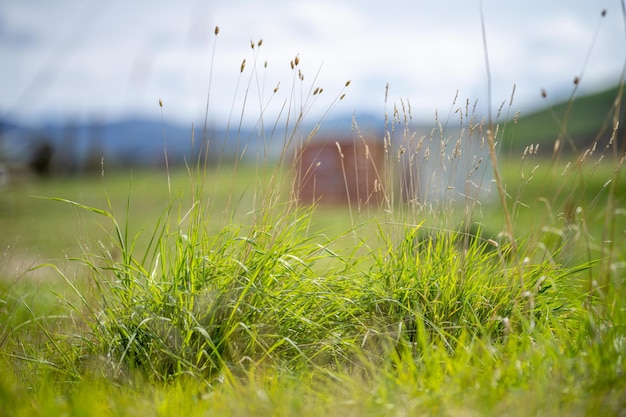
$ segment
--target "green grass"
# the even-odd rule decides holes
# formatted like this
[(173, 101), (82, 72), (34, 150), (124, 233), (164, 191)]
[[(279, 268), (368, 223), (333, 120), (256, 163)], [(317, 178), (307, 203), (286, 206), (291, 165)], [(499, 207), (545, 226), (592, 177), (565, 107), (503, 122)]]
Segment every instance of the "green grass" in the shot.
[[(292, 199), (293, 168), (287, 155), (309, 137), (298, 122), (304, 113), (289, 113), (282, 162), (274, 164), (260, 155), (256, 165), (193, 166), (166, 171), (105, 174), (101, 177), (24, 183), (0, 196), (3, 256), (0, 268), (0, 416), (64, 415), (330, 415), (614, 415), (626, 406), (626, 346), (624, 178), (621, 155), (611, 147), (549, 160), (529, 152), (498, 161), (504, 202), (470, 195), (456, 202), (426, 203), (401, 201), (396, 168), (413, 153), (395, 151), (411, 148), (410, 114), (393, 114), (387, 129), (403, 132), (400, 146), (390, 143), (385, 167), (380, 167), (381, 207), (310, 207)], [(483, 122), (469, 127), (460, 141), (490, 136)], [(45, 263), (31, 271), (14, 266), (19, 257)], [(440, 172), (455, 172), (455, 158), (440, 157)], [(313, 87), (301, 106), (288, 102), (289, 109), (308, 109)]]

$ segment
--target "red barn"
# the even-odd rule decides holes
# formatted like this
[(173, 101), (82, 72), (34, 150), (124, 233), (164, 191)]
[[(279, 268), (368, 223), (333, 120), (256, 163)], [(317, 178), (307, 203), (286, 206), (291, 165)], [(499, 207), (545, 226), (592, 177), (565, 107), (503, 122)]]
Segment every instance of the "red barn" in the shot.
[(329, 139), (323, 140), (313, 140), (301, 149), (296, 159), (297, 163), (297, 170), (296, 193), (300, 201), (305, 203), (336, 204), (348, 204), (365, 205), (379, 203), (383, 196), (381, 185), (384, 168), (384, 147), (382, 141), (365, 141), (361, 139)]

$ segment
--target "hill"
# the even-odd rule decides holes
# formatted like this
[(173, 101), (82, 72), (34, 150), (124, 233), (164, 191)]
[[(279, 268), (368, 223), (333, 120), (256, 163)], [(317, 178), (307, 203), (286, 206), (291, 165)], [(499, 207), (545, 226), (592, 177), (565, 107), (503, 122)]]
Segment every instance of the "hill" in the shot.
[[(597, 139), (605, 143), (611, 135), (615, 101), (619, 93), (619, 85), (609, 89), (569, 100), (563, 101), (527, 115), (521, 115), (515, 125), (508, 123), (503, 142), (504, 149), (514, 149), (523, 148), (531, 144), (539, 144), (541, 149), (545, 152), (552, 152), (555, 141), (561, 134), (567, 151), (572, 151), (571, 141), (577, 149), (587, 146)], [(621, 106), (620, 120), (626, 120), (626, 106)], [(623, 140), (624, 126), (622, 126), (618, 135), (619, 140)]]

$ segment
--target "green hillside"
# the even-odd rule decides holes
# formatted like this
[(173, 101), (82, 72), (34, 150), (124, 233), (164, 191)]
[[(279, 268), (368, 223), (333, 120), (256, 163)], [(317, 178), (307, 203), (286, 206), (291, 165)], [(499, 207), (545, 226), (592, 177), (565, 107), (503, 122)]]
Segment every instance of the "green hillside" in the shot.
[[(563, 141), (569, 144), (568, 136), (579, 149), (590, 143), (598, 136), (607, 141), (612, 132), (612, 122), (614, 111), (614, 104), (619, 92), (619, 85), (606, 90), (576, 98), (571, 102), (567, 100), (527, 115), (522, 112), (515, 125), (509, 123), (504, 135), (503, 144), (507, 148), (523, 148), (530, 144), (540, 144), (540, 148), (545, 152), (551, 152), (555, 141), (563, 127), (566, 134)], [(625, 121), (626, 111), (622, 105), (620, 119)], [(570, 145), (566, 145), (564, 150), (572, 150)], [(623, 132), (623, 127), (619, 130)]]

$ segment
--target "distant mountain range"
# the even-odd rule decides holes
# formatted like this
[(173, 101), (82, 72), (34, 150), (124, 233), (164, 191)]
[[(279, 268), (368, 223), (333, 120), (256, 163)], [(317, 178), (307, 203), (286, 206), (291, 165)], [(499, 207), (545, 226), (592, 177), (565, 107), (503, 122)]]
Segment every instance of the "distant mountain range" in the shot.
[[(78, 124), (55, 122), (32, 126), (24, 126), (8, 121), (0, 121), (0, 162), (27, 163), (44, 148), (53, 155), (53, 162), (59, 169), (78, 170), (99, 166), (102, 158), (111, 166), (152, 166), (164, 164), (165, 149), (170, 164), (181, 163), (198, 155), (202, 148), (202, 144), (208, 141), (209, 145), (208, 159), (229, 158), (254, 158), (258, 155), (274, 156), (282, 149), (284, 141), (292, 136), (296, 141), (306, 137), (315, 129), (318, 135), (330, 136), (351, 136), (352, 115), (328, 119), (321, 127), (310, 124), (300, 126), (294, 134), (293, 127), (266, 127), (264, 131), (257, 127), (233, 128), (229, 129), (209, 127), (205, 133), (204, 126), (187, 126), (157, 119), (131, 118), (103, 123), (99, 122)], [(359, 118), (359, 125), (369, 132), (376, 130), (382, 132), (385, 118), (365, 115)]]
[(173, 161), (190, 156), (200, 148), (203, 134), (202, 130), (195, 129), (195, 142), (192, 146), (192, 129), (172, 123), (149, 119), (129, 118), (128, 119), (104, 123), (74, 124), (49, 123), (38, 126), (22, 126), (4, 122), (0, 128), (1, 142), (4, 159), (19, 161), (27, 160), (35, 150), (47, 144), (51, 146), (56, 156), (79, 166), (87, 163), (91, 159), (99, 159), (104, 158), (114, 165), (125, 165), (130, 164), (141, 165), (162, 163), (165, 148)]
[[(252, 159), (260, 155), (275, 156), (282, 148), (284, 140), (293, 134), (284, 127), (273, 131), (274, 126), (266, 127), (265, 131), (255, 128), (232, 129), (228, 131), (222, 127), (209, 129), (205, 136), (203, 126), (185, 126), (165, 121), (140, 118), (130, 118), (106, 123), (95, 122), (86, 124), (46, 123), (36, 126), (23, 126), (8, 120), (0, 121), (0, 162), (28, 163), (38, 151), (47, 146), (57, 169), (80, 170), (98, 167), (103, 157), (109, 166), (163, 165), (165, 148), (169, 163), (179, 163), (197, 156), (205, 139), (209, 141), (209, 158), (233, 158), (237, 155)], [(522, 114), (514, 124), (512, 120), (506, 121), (502, 142), (503, 148), (518, 148), (539, 143), (544, 151), (551, 151), (554, 141), (561, 133), (565, 133), (565, 141), (571, 141), (579, 146), (590, 142), (600, 134), (605, 140), (612, 131), (610, 116), (619, 90), (615, 88), (578, 98), (571, 102), (563, 102), (528, 115)], [(339, 115), (325, 120), (315, 135), (323, 137), (352, 137), (353, 115)], [(356, 117), (357, 124), (365, 135), (383, 138), (385, 126), (384, 115), (363, 114)], [(301, 140), (317, 127), (311, 124), (301, 126), (293, 139)], [(429, 132), (433, 123), (413, 126), (416, 131)], [(626, 106), (622, 106), (620, 119), (626, 124)], [(620, 138), (624, 135), (622, 126)]]

